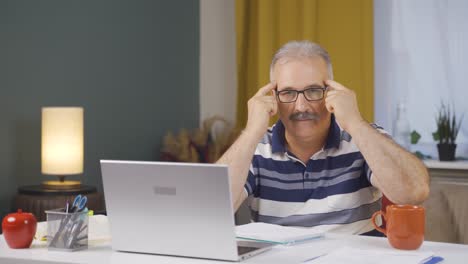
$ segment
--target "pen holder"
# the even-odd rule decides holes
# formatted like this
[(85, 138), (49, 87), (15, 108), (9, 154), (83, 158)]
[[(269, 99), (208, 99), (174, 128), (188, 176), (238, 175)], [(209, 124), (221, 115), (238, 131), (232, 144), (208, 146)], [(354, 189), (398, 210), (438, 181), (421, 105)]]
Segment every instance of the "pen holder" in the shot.
[(70, 251), (75, 251), (89, 248), (88, 247), (88, 214), (87, 210), (80, 212), (68, 213), (63, 210), (65, 209), (56, 209), (54, 210), (49, 210), (45, 211), (47, 215), (47, 245), (49, 250)]

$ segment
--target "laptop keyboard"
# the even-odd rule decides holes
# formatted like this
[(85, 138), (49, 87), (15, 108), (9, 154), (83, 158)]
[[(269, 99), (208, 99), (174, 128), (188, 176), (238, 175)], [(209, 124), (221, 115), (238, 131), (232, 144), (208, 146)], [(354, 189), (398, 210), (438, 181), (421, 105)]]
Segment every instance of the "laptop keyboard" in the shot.
[(258, 249), (258, 247), (251, 247), (241, 246), (237, 246), (238, 250), (238, 255), (242, 255)]

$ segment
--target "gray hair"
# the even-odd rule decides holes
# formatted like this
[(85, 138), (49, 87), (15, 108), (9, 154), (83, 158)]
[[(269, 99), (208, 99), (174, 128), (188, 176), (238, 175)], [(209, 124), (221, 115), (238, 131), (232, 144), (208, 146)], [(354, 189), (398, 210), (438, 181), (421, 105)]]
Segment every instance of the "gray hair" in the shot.
[(327, 65), (328, 75), (329, 79), (333, 79), (333, 71), (330, 57), (327, 51), (319, 45), (315, 43), (305, 40), (301, 41), (291, 41), (282, 46), (274, 55), (270, 67), (270, 81), (273, 81), (273, 72), (275, 64), (280, 60), (285, 58), (294, 59), (306, 59), (319, 57), (323, 59)]

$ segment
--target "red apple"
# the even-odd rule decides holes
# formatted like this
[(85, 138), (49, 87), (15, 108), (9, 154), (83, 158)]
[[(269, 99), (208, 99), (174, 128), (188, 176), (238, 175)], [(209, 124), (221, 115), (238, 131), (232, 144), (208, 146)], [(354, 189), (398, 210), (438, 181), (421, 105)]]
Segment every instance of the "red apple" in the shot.
[(17, 213), (12, 213), (5, 216), (2, 222), (3, 235), (9, 247), (14, 249), (19, 248), (29, 248), (36, 232), (37, 225), (37, 221), (34, 215), (30, 213), (23, 213), (20, 208)]

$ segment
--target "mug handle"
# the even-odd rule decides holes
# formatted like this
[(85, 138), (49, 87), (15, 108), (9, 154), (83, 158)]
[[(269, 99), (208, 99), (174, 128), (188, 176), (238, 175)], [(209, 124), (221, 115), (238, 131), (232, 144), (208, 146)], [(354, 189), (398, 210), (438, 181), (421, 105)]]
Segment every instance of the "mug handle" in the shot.
[(382, 215), (382, 216), (386, 222), (387, 220), (386, 215), (384, 211), (379, 210), (372, 215), (372, 220), (371, 218), (372, 223), (377, 231), (378, 231), (384, 234), (385, 235), (387, 235), (387, 232), (385, 228), (382, 228), (376, 224), (375, 219), (378, 215)]

